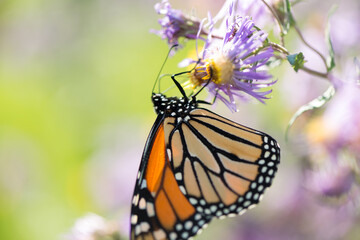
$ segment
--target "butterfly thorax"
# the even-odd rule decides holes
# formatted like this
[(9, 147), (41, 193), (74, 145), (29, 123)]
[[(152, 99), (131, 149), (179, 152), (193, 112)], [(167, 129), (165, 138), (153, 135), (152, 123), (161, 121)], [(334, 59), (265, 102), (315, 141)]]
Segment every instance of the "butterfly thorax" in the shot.
[(157, 94), (153, 93), (152, 97), (152, 101), (154, 105), (154, 108), (157, 114), (164, 114), (168, 116), (179, 117), (183, 117), (183, 116), (188, 114), (193, 109), (197, 108), (197, 104), (196, 101), (190, 100), (192, 99), (172, 97), (168, 98), (164, 95), (162, 94)]

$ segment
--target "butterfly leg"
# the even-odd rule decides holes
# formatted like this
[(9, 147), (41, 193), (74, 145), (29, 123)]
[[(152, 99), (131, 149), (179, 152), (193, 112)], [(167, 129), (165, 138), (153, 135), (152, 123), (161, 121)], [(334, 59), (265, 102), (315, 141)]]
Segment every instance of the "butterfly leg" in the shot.
[(202, 100), (197, 100), (196, 99), (197, 103), (209, 105), (213, 105), (215, 102), (217, 98), (218, 94), (218, 91), (220, 90), (217, 90), (215, 95), (212, 101), (213, 102), (210, 102)]
[(182, 86), (181, 85), (175, 78), (176, 77), (184, 74), (191, 73), (196, 67), (201, 60), (200, 58), (196, 63), (194, 67), (191, 70), (178, 73), (172, 75), (171, 77), (175, 84), (176, 85), (183, 96), (185, 98), (187, 98), (187, 96)]

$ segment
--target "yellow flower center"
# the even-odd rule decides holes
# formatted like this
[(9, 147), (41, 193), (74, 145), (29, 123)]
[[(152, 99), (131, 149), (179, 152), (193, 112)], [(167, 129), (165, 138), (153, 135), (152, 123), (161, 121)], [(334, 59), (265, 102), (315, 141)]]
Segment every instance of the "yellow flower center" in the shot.
[(194, 86), (195, 87), (203, 83), (208, 81), (210, 79), (216, 84), (222, 85), (231, 84), (233, 75), (234, 67), (233, 63), (225, 56), (219, 53), (211, 58), (205, 59), (205, 63), (195, 68), (194, 72), (191, 75), (191, 81)]
[(232, 82), (233, 72), (234, 67), (233, 64), (228, 58), (221, 54), (218, 54), (218, 55), (211, 59), (210, 65), (211, 65), (213, 75), (211, 80), (217, 84), (229, 84)]

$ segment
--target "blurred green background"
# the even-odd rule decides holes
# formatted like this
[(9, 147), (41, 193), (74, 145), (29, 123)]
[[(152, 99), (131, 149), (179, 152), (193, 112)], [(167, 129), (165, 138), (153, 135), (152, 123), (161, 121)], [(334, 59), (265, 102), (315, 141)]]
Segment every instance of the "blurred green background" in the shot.
[[(168, 50), (167, 44), (157, 36), (149, 32), (150, 28), (159, 29), (157, 22), (158, 17), (153, 7), (156, 1), (85, 0), (87, 1), (73, 0), (0, 0), (0, 239), (15, 239), (19, 240), (32, 239), (55, 239), (68, 231), (77, 218), (88, 212), (96, 212), (100, 214), (114, 214), (122, 208), (128, 213), (137, 169), (146, 137), (155, 118), (150, 99), (151, 89), (157, 74)], [(109, 152), (112, 146), (121, 156), (125, 151), (128, 157), (114, 156), (114, 160), (125, 159), (119, 168), (127, 170), (128, 176), (120, 172), (117, 181), (128, 188), (124, 193), (121, 186), (115, 190), (110, 186), (101, 185), (101, 181), (112, 166), (111, 160), (108, 161), (109, 167), (97, 172), (105, 159), (100, 159)], [(184, 56), (185, 52), (168, 62), (166, 72), (175, 72), (177, 62)], [(127, 196), (116, 204), (116, 197), (106, 195), (108, 192)], [(135, 150), (129, 152), (129, 147)]]
[[(86, 163), (99, 148), (101, 136), (104, 128), (110, 125), (121, 125), (124, 121), (129, 123), (122, 133), (121, 140), (125, 142), (139, 135), (145, 139), (139, 143), (141, 149), (154, 117), (149, 99), (152, 85), (167, 50), (166, 44), (156, 36), (149, 33), (149, 29), (156, 27), (157, 18), (152, 1), (98, 1), (92, 0), (82, 1), (58, 0), (46, 1), (38, 0), (8, 1), (0, 1), (0, 239), (55, 239), (70, 228), (76, 218), (88, 211), (101, 211), (101, 206), (93, 200), (86, 185)], [(141, 151), (129, 161), (135, 161), (137, 166)], [(133, 185), (132, 178), (128, 184)]]

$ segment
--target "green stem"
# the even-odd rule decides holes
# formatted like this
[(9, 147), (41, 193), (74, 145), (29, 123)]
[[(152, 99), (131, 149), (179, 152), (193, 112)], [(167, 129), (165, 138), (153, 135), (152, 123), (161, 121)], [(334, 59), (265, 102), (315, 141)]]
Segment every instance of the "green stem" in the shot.
[(325, 73), (319, 72), (315, 70), (310, 69), (304, 66), (303, 65), (300, 69), (312, 75), (322, 78), (329, 80), (328, 78), (328, 74), (327, 72)]
[[(304, 66), (303, 65), (300, 69), (312, 75), (327, 79), (328, 79), (328, 75), (327, 71), (326, 73), (319, 72), (317, 71)], [(272, 42), (268, 42), (268, 43), (274, 50), (284, 54), (287, 56), (288, 55), (290, 55), (289, 51), (284, 47), (278, 44)], [(281, 57), (280, 55), (281, 59), (285, 60), (287, 58), (285, 57)]]
[(288, 50), (283, 46), (279, 44), (271, 42), (268, 42), (269, 45), (275, 50), (286, 55), (289, 55), (290, 54)]
[(309, 44), (305, 39), (300, 30), (295, 21), (294, 22), (294, 28), (302, 41), (305, 45), (316, 53), (322, 60), (324, 64), (326, 69), (327, 69), (327, 65), (326, 58), (316, 49)]
[(270, 11), (275, 18), (277, 22), (278, 28), (279, 26), (280, 32), (281, 43), (284, 47), (285, 46), (284, 35), (283, 36), (284, 32), (283, 26), (281, 22), (282, 22), (280, 18), (274, 9), (264, 0), (262, 0), (262, 1)]

